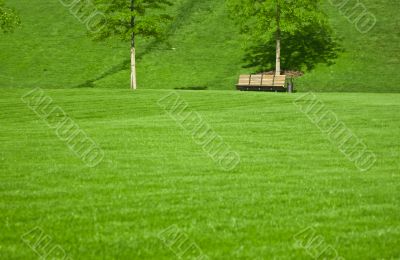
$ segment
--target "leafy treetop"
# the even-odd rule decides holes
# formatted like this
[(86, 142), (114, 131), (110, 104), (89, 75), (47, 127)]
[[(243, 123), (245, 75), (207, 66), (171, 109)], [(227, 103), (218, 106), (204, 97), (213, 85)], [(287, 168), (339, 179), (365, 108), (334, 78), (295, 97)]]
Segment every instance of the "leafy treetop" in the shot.
[[(105, 15), (104, 20), (99, 25), (100, 30), (94, 36), (98, 39), (103, 39), (113, 37), (118, 37), (124, 40), (132, 39), (132, 35), (148, 37), (158, 37), (162, 32), (162, 25), (167, 24), (167, 21), (172, 18), (168, 15), (164, 14), (159, 11), (173, 4), (170, 0), (135, 0), (131, 1), (125, 0), (95, 0), (94, 2), (99, 11)], [(132, 21), (132, 16), (135, 19)]]

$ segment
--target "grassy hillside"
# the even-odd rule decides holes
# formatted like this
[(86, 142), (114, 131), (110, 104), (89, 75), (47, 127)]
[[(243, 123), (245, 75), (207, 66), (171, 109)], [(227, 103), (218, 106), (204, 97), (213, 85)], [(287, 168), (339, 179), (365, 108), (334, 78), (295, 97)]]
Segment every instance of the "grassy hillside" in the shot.
[[(107, 43), (92, 43), (85, 35), (85, 26), (79, 23), (58, 1), (22, 0), (7, 2), (20, 12), (24, 27), (11, 35), (0, 35), (0, 86), (25, 87), (41, 86), (48, 88), (82, 87), (125, 88), (129, 85), (128, 44), (111, 41)], [(140, 87), (146, 89), (175, 88), (215, 89), (233, 89), (239, 73), (253, 71), (249, 69), (243, 69), (243, 41), (229, 18), (223, 1), (204, 0), (200, 1), (186, 0), (179, 0), (171, 11), (176, 17), (169, 27), (167, 42), (139, 42), (139, 52), (138, 73)], [(398, 53), (399, 31), (399, 19), (396, 13), (400, 6), (398, 1), (385, 0), (381, 1), (365, 0), (364, 5), (378, 18), (378, 23), (372, 31), (364, 35), (359, 33), (336, 8), (326, 4), (326, 8), (337, 35), (342, 38), (345, 51), (337, 61), (336, 65), (329, 67), (321, 66), (298, 81), (298, 90), (329, 91), (385, 92), (398, 92), (399, 71), (400, 65)]]
[(183, 91), (179, 93), (232, 148), (241, 155), (241, 164), (231, 172), (222, 171), (183, 130), (157, 105), (157, 101), (169, 92), (158, 90), (141, 90), (131, 95), (129, 90), (48, 90), (47, 94), (53, 98), (85, 132), (101, 146), (105, 153), (104, 161), (95, 168), (87, 168), (67, 147), (19, 98), (29, 89), (6, 89), (0, 91), (0, 138), (2, 146), (0, 154), (0, 255), (5, 259), (17, 258), (32, 259), (38, 256), (21, 239), (21, 235), (38, 226), (64, 249), (72, 259), (104, 258), (155, 259), (175, 259), (174, 255), (157, 237), (157, 233), (176, 223), (211, 259), (255, 259), (261, 257), (288, 259), (310, 259), (305, 249), (294, 246), (294, 235), (305, 228), (311, 226), (346, 259), (397, 259), (400, 255), (398, 244), (400, 238), (399, 217), (399, 119), (400, 107), (398, 94), (322, 94), (318, 97), (347, 124), (377, 155), (378, 161), (369, 172), (360, 173), (292, 103), (296, 95), (286, 95), (209, 91)]
[[(325, 8), (330, 18), (331, 23), (338, 37), (342, 38), (342, 42), (345, 52), (341, 54), (335, 65), (330, 67), (321, 66), (316, 70), (306, 75), (300, 80), (301, 90), (326, 91), (345, 91), (368, 92), (399, 92), (400, 88), (398, 83), (400, 79), (399, 73), (397, 72), (400, 68), (399, 44), (400, 40), (400, 20), (396, 14), (400, 7), (400, 1), (383, 0), (383, 1), (363, 0), (359, 2), (364, 4), (367, 9), (377, 18), (377, 22), (374, 28), (369, 32), (365, 34), (360, 33), (353, 24), (350, 23), (345, 16), (341, 14), (340, 10), (327, 4)], [(358, 1), (351, 1), (355, 4)]]
[[(25, 26), (15, 34), (2, 36), (0, 42), (1, 46), (0, 85), (5, 86), (16, 86), (31, 87), (35, 85), (56, 88), (89, 86), (116, 88), (125, 88), (129, 79), (129, 43), (120, 43), (113, 41), (106, 43), (93, 43), (85, 35), (85, 26), (79, 23), (58, 1), (50, 2), (36, 0), (11, 3), (20, 13)], [(235, 82), (241, 66), (237, 63), (241, 58), (240, 43), (234, 27), (226, 15), (223, 2), (207, 1), (176, 1), (175, 9), (170, 10), (176, 18), (169, 26), (167, 33), (168, 37), (165, 42), (146, 41), (139, 39), (138, 48), (139, 54), (138, 75), (142, 88), (188, 88), (192, 87), (203, 88), (231, 88), (229, 82)]]

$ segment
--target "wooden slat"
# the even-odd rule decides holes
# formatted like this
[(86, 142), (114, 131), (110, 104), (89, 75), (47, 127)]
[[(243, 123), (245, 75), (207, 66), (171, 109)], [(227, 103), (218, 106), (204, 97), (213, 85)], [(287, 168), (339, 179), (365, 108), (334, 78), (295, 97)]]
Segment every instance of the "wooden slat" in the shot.
[(273, 77), (275, 76), (271, 75), (263, 75), (262, 80), (262, 86), (273, 86)]
[(273, 75), (263, 75), (262, 78), (262, 84), (260, 85), (264, 86), (269, 87), (267, 86), (272, 86), (273, 80)]
[(273, 79), (276, 81), (285, 81), (286, 80), (286, 76), (277, 76)]
[(252, 86), (257, 86), (261, 85), (261, 81), (262, 77), (261, 75), (251, 75), (250, 84)]
[(286, 76), (287, 75), (278, 75), (274, 77), (274, 86), (284, 87), (285, 86)]
[(261, 86), (273, 86), (273, 82), (271, 81), (267, 81), (265, 82), (263, 81)]
[(263, 75), (263, 80), (273, 80), (274, 76), (272, 75)]
[(273, 88), (275, 87), (278, 89), (284, 89), (285, 84), (286, 80), (286, 75), (277, 75), (279, 76), (272, 75), (268, 75), (256, 74), (254, 75), (240, 75), (239, 78), (238, 82), (238, 86), (248, 87), (252, 89), (256, 89), (259, 87), (263, 87), (268, 89), (269, 87)]
[(238, 85), (243, 85), (241, 86), (249, 85), (250, 81), (250, 79), (251, 75), (240, 75), (238, 83)]

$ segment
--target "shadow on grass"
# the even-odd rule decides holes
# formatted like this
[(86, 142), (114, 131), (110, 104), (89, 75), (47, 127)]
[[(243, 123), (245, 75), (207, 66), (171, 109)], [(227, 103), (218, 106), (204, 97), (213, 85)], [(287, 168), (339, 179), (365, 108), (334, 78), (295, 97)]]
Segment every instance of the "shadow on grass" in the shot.
[(209, 87), (201, 86), (191, 86), (191, 87), (175, 88), (173, 89), (180, 90), (207, 90), (208, 88)]
[(128, 66), (129, 68), (130, 63), (130, 59), (127, 59), (113, 67), (109, 70), (107, 71), (95, 78), (88, 80), (85, 82), (78, 85), (74, 86), (74, 88), (85, 88), (87, 87), (92, 88), (96, 87), (94, 83), (99, 80), (103, 79), (107, 77), (115, 74), (123, 70), (127, 69)]
[[(281, 51), (281, 66), (284, 70), (309, 71), (315, 68), (316, 64), (322, 64), (333, 65), (340, 52), (343, 52), (340, 42), (341, 40), (334, 37), (332, 31), (327, 27), (321, 27), (309, 26), (300, 31), (295, 32), (293, 35), (287, 34), (282, 34)], [(256, 72), (261, 72), (273, 70), (275, 69), (276, 56), (275, 58), (276, 46), (275, 39), (272, 39), (264, 44), (259, 44), (260, 40), (250, 43), (250, 47), (247, 48), (244, 56), (245, 68), (255, 68)]]
[[(168, 38), (173, 35), (183, 26), (184, 26), (191, 17), (191, 14), (197, 10), (200, 3), (196, 1), (187, 1), (178, 8), (178, 13), (171, 24), (168, 27), (163, 35), (153, 40), (146, 45), (144, 47), (142, 52), (138, 52), (136, 59), (139, 61), (146, 55), (152, 51), (156, 49), (161, 49), (157, 47), (159, 47), (164, 43), (167, 47), (164, 49), (171, 49), (170, 42), (169, 44)], [(124, 70), (128, 70), (130, 65), (130, 58), (128, 58), (96, 77), (74, 86), (73, 88), (95, 88), (95, 82), (103, 79)]]

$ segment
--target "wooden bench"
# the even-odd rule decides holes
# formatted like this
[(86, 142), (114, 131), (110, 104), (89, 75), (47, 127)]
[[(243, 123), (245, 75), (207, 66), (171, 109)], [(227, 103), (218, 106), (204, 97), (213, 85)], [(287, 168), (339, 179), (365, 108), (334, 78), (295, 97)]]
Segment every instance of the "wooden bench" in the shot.
[(277, 75), (279, 76), (272, 75), (258, 74), (253, 75), (240, 75), (238, 84), (236, 86), (238, 90), (243, 91), (269, 91), (282, 92), (286, 92), (287, 90), (285, 86), (286, 80), (286, 75)]

